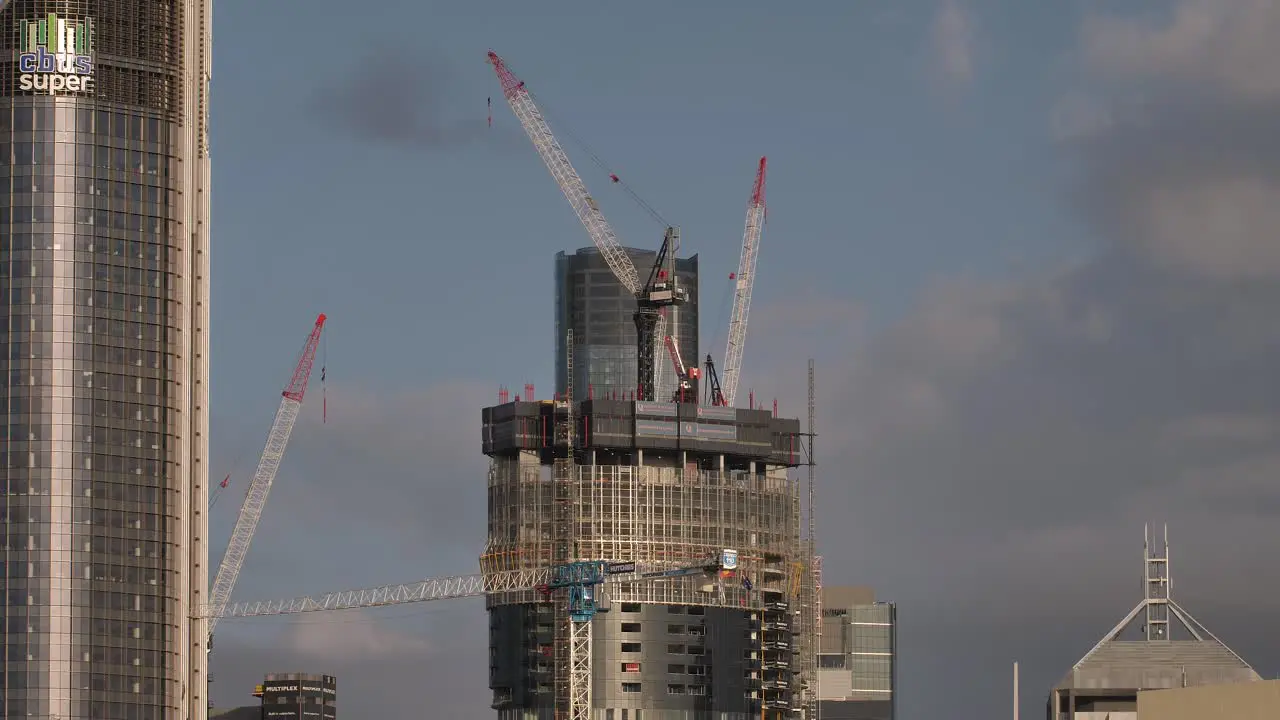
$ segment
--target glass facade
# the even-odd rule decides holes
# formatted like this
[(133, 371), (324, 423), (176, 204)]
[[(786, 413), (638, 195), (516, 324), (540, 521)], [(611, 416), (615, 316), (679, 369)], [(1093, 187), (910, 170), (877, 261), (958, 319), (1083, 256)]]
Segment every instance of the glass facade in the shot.
[(121, 720), (202, 717), (207, 705), (203, 621), (188, 620), (207, 588), (206, 447), (208, 344), (208, 164), (204, 146), (206, 86), (184, 87), (183, 76), (206, 76), (208, 6), (172, 1), (14, 0), (0, 14), (0, 365), (6, 382), (0, 387), (0, 478), (4, 518), (4, 665), (0, 680), (4, 717)]
[(822, 717), (832, 720), (893, 720), (895, 713), (896, 679), (896, 606), (892, 603), (874, 601), (868, 588), (823, 588), (823, 622), (819, 663), (819, 691)]
[[(571, 327), (574, 338), (574, 400), (585, 400), (590, 394), (598, 398), (631, 399), (637, 389), (636, 332), (634, 317), (637, 306), (636, 299), (618, 282), (597, 248), (581, 248), (574, 254), (558, 253), (556, 257), (556, 392), (562, 396), (567, 389), (566, 336)], [(667, 334), (674, 336), (685, 364), (701, 366), (702, 360), (698, 343), (698, 259), (697, 255), (676, 261), (676, 276), (689, 293), (690, 300), (682, 306), (667, 308)], [(656, 365), (658, 386), (674, 393), (674, 369), (665, 349), (660, 347), (660, 356)], [(656, 259), (656, 252), (627, 248), (627, 252), (642, 278), (646, 280)]]

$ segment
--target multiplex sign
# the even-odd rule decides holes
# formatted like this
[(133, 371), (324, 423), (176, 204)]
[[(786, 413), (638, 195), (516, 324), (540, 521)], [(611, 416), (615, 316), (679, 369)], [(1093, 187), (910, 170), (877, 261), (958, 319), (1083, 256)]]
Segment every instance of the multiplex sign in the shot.
[(64, 19), (51, 12), (45, 19), (19, 21), (18, 86), (20, 90), (53, 95), (62, 94), (92, 93), (94, 88), (94, 25), (92, 19), (87, 18), (77, 21)]

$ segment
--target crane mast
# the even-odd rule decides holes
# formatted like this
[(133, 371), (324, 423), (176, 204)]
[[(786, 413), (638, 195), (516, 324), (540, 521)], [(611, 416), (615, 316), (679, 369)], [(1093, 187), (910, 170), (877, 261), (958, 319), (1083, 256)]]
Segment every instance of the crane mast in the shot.
[(740, 378), (747, 328), (748, 317), (756, 271), (757, 259), (766, 216), (765, 193), (766, 157), (761, 157), (747, 210), (744, 234), (739, 266), (736, 276), (736, 284), (726, 350), (722, 383), (723, 397), (727, 405), (733, 406)]
[[(317, 318), (288, 385), (284, 391), (263, 451), (242, 505), (226, 551), (222, 559), (210, 593), (211, 606), (224, 607), (229, 601), (278, 470), (302, 404), (326, 317), (321, 313)], [(209, 631), (211, 636), (218, 619), (218, 615), (210, 616)]]

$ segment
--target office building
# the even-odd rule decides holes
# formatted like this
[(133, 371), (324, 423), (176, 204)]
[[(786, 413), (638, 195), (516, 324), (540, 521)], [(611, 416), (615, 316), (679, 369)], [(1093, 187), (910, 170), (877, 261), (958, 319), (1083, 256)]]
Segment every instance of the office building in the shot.
[[(1167, 531), (1161, 548), (1149, 533), (1144, 541), (1144, 598), (1083, 657), (1050, 692), (1046, 708), (1048, 720), (1094, 720), (1100, 717), (1134, 720), (1140, 717), (1144, 691), (1260, 682), (1261, 678), (1248, 664), (1171, 598)], [(1213, 693), (1203, 696), (1189, 695), (1185, 697), (1222, 697)], [(1162, 699), (1155, 698), (1154, 705), (1164, 705)], [(1229, 714), (1220, 714), (1213, 717), (1236, 717)]]
[(207, 480), (209, 336), (209, 169), (207, 127), (211, 0), (12, 0), (0, 12), (0, 284), (0, 339), (4, 344), (0, 463), (4, 468), (5, 650), (3, 717), (32, 719), (159, 720), (206, 717), (206, 621), (190, 619), (190, 608), (204, 603), (208, 585)]
[(336, 677), (327, 675), (296, 673), (266, 674), (263, 684), (256, 687), (254, 695), (261, 698), (261, 720), (304, 720), (311, 717), (317, 720), (336, 720)]
[(877, 602), (871, 587), (822, 587), (822, 625), (818, 661), (820, 716), (826, 720), (895, 720), (896, 690), (896, 607), (893, 603)]
[[(634, 317), (637, 307), (636, 299), (618, 281), (597, 248), (582, 248), (572, 255), (562, 252), (556, 255), (555, 327), (556, 331), (556, 392), (562, 397), (568, 387), (566, 347), (567, 330), (573, 329), (574, 399), (580, 401), (592, 397), (606, 399), (633, 399), (637, 388), (636, 327)], [(698, 260), (696, 256), (676, 260), (675, 271), (678, 283), (689, 292), (689, 301), (683, 305), (667, 308), (667, 334), (674, 338), (686, 365), (702, 366), (698, 334)], [(674, 393), (675, 375), (666, 350), (659, 346), (656, 373), (658, 387)], [(656, 251), (627, 248), (627, 252), (644, 283), (657, 259)], [(657, 400), (671, 399), (660, 395)]]
[(1137, 697), (1137, 720), (1274, 720), (1280, 717), (1280, 679), (1254, 682), (1141, 691)]
[[(483, 409), (483, 451), (492, 459), (488, 480), (488, 542), (480, 564), (485, 573), (544, 568), (584, 559), (683, 565), (718, 557), (723, 549), (738, 550), (738, 569), (727, 582), (700, 576), (610, 585), (602, 591), (608, 602), (591, 622), (591, 717), (595, 720), (773, 720), (792, 717), (795, 704), (796, 588), (802, 584), (799, 487), (787, 470), (802, 463), (799, 420), (775, 417), (771, 411), (598, 399), (572, 404), (563, 401), (513, 402)], [(555, 706), (567, 707), (570, 684), (565, 605), (531, 590), (489, 594), (491, 702), (501, 720), (553, 720)]]

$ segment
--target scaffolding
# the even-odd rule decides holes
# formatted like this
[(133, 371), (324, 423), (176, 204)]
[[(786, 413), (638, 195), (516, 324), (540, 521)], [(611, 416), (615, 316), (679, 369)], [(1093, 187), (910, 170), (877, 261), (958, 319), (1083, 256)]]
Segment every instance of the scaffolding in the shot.
[[(793, 717), (795, 683), (797, 602), (801, 587), (813, 588), (800, 530), (802, 511), (799, 482), (788, 471), (801, 464), (799, 421), (778, 419), (765, 410), (687, 407), (673, 404), (592, 400), (576, 403), (561, 399), (543, 402), (517, 401), (485, 409), (485, 448), (491, 459), (488, 484), (488, 540), (480, 564), (484, 574), (533, 569), (584, 560), (680, 564), (717, 556), (726, 547), (739, 551), (734, 582), (709, 583), (702, 577), (609, 586), (606, 604), (724, 607), (738, 612), (759, 642), (744, 642), (743, 651), (755, 655), (747, 684), (748, 710), (767, 720)], [(566, 608), (551, 609), (534, 590), (490, 594), (487, 607), (523, 606), (523, 648), (531, 655), (526, 678), (494, 684), (494, 707), (509, 712), (537, 711), (528, 717), (548, 717), (550, 708), (591, 706), (590, 688), (580, 687), (570, 704), (583, 661), (618, 665), (616, 643), (590, 648), (590, 626), (608, 619), (570, 625)]]

